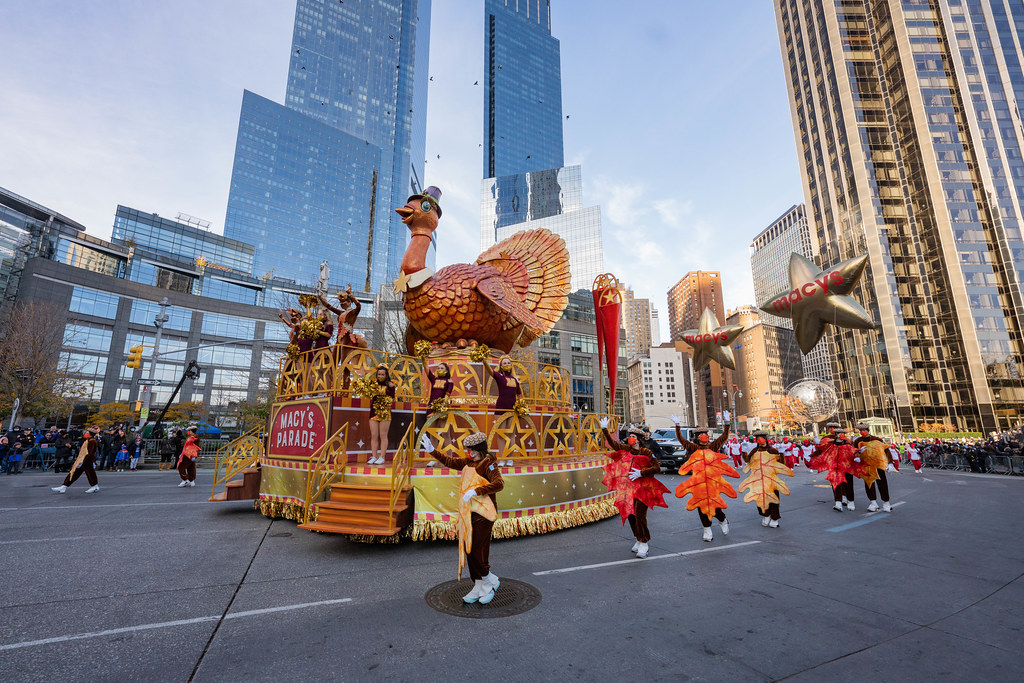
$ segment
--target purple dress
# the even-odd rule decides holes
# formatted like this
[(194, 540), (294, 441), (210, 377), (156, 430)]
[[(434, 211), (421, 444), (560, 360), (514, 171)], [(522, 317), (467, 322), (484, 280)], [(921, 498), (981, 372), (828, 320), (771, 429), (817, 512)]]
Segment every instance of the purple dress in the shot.
[(508, 372), (496, 371), (492, 369), (491, 373), (498, 389), (498, 398), (495, 406), (497, 410), (511, 410), (513, 407), (518, 397), (522, 396), (522, 392), (521, 385), (512, 372)]
[(428, 406), (437, 400), (450, 395), (454, 386), (453, 382), (450, 378), (437, 378), (428, 368), (427, 377), (431, 388), (428, 402)]

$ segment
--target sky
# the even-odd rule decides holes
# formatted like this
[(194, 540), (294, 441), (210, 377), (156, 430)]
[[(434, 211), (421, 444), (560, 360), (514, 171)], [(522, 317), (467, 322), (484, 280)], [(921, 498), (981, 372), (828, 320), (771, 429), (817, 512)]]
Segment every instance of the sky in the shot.
[[(702, 1), (552, 0), (552, 34), (560, 40), (565, 163), (582, 165), (585, 206), (601, 205), (606, 269), (661, 312), (663, 339), (668, 339), (667, 290), (690, 270), (720, 270), (727, 307), (755, 303), (749, 261), (751, 239), (790, 207), (803, 201), (797, 154), (772, 3), (764, 0)], [(8, 0), (0, 5), (0, 185), (84, 224), (92, 235), (109, 237), (117, 203), (171, 217), (182, 212), (211, 221), (214, 230), (222, 233), (243, 88), (283, 103), (295, 5), (294, 0), (103, 0)], [(474, 260), (479, 251), (483, 121), (483, 76), (483, 3), (479, 0), (433, 0), (431, 23), (425, 183), (441, 187), (444, 213), (438, 232), (438, 266)]]

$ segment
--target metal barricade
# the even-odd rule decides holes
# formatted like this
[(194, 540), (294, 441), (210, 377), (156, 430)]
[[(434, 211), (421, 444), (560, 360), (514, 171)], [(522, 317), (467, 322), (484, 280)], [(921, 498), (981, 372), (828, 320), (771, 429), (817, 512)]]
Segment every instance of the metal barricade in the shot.
[(1012, 471), (1012, 464), (1009, 456), (997, 455), (987, 455), (987, 468), (989, 472), (1000, 474), (1010, 474)]
[(1015, 456), (1008, 456), (1011, 464), (1011, 474), (1018, 475), (1024, 475), (1024, 456), (1020, 455)]

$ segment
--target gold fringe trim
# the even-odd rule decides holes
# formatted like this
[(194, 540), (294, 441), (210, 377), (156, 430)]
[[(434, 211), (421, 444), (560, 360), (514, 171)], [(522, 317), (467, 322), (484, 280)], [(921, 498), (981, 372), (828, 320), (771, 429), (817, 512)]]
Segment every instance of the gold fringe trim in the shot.
[[(599, 501), (581, 507), (563, 511), (557, 511), (515, 518), (500, 519), (495, 522), (492, 531), (492, 538), (499, 539), (547, 533), (598, 521), (618, 515), (619, 511), (610, 501)], [(412, 541), (436, 540), (454, 541), (457, 537), (454, 522), (440, 521), (415, 520), (412, 529)]]
[(254, 508), (258, 510), (262, 515), (272, 518), (283, 518), (301, 523), (305, 521), (305, 507), (299, 504), (266, 500), (258, 500), (254, 502)]

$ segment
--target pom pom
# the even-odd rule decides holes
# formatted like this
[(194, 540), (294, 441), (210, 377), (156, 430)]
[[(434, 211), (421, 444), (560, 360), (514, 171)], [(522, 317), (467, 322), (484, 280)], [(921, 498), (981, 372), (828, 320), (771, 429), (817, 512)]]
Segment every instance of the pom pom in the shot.
[(514, 404), (512, 410), (518, 417), (525, 418), (529, 416), (530, 412), (527, 404), (524, 398), (519, 398)]
[(426, 358), (429, 354), (432, 348), (431, 342), (425, 340), (421, 340), (414, 343), (414, 355), (422, 359)]
[(286, 352), (288, 359), (295, 360), (299, 358), (300, 352), (298, 345), (294, 344), (288, 344), (286, 348)]
[(474, 362), (483, 362), (489, 358), (490, 354), (490, 350), (488, 346), (484, 344), (480, 344), (471, 349), (469, 353), (470, 360)]

